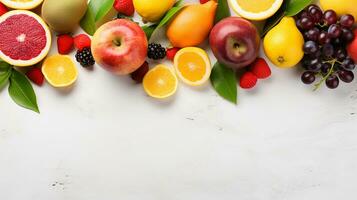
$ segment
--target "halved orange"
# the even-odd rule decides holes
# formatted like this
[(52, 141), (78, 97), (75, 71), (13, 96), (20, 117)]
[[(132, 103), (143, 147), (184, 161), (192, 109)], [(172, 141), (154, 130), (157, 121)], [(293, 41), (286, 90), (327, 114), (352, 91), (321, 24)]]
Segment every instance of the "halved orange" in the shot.
[(57, 54), (46, 58), (42, 66), (42, 71), (46, 79), (52, 86), (57, 87), (64, 87), (68, 86), (72, 84), (77, 80), (78, 72), (75, 64), (69, 56), (65, 55), (61, 55)]
[(263, 20), (268, 18), (275, 14), (279, 9), (281, 6), (283, 2), (283, 0), (229, 0), (230, 5), (233, 10), (239, 15), (247, 19), (252, 20)]
[(159, 64), (148, 72), (145, 76), (143, 80), (143, 86), (146, 93), (150, 96), (156, 98), (163, 99), (161, 98), (166, 98), (173, 95), (176, 92), (178, 83), (177, 77), (172, 69), (162, 64)]
[(203, 49), (196, 47), (187, 47), (178, 51), (174, 58), (174, 62), (175, 70), (179, 78), (185, 83), (192, 86), (198, 86), (203, 84), (209, 79), (211, 72), (211, 63), (209, 58), (207, 54)]
[(7, 7), (15, 9), (29, 10), (34, 8), (40, 5), (43, 1), (44, 0), (1, 0), (1, 2), (7, 6)]

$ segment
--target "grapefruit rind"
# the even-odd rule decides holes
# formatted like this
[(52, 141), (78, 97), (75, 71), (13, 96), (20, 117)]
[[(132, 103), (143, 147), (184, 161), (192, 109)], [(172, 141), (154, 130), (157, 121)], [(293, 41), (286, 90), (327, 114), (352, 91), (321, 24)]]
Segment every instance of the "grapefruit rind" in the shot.
[(24, 2), (22, 1), (6, 0), (2, 0), (0, 1), (8, 7), (14, 9), (29, 10), (35, 8), (40, 5), (43, 1), (44, 0), (33, 0)]
[(1, 59), (10, 64), (19, 67), (25, 67), (34, 65), (38, 63), (44, 59), (47, 55), (51, 47), (51, 34), (50, 30), (46, 24), (42, 19), (41, 17), (34, 13), (30, 11), (22, 10), (14, 10), (6, 13), (0, 17), (0, 23), (4, 22), (7, 18), (12, 16), (15, 15), (24, 14), (32, 17), (37, 20), (38, 23), (44, 28), (46, 35), (47, 42), (45, 47), (38, 56), (33, 58), (29, 60), (15, 60), (6, 55), (0, 50), (0, 59)]

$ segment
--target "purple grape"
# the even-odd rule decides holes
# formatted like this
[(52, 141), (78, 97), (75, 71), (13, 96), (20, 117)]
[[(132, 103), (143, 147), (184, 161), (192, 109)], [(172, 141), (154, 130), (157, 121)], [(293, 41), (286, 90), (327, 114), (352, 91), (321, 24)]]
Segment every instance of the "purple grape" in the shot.
[(300, 31), (303, 31), (304, 30), (301, 23), (301, 19), (297, 19), (296, 21), (296, 25)]
[(326, 20), (327, 25), (331, 25), (337, 23), (338, 18), (336, 12), (332, 10), (328, 10), (324, 12), (324, 16), (323, 18), (325, 22)]
[(301, 28), (304, 30), (308, 30), (313, 28), (314, 27), (314, 23), (311, 17), (307, 16), (302, 18), (301, 18), (300, 22), (301, 24)]
[(308, 41), (304, 43), (303, 50), (305, 54), (315, 54), (318, 50), (319, 52), (319, 47), (317, 43), (313, 41)]
[(342, 32), (342, 30), (340, 26), (336, 24), (332, 24), (328, 29), (328, 36), (331, 38), (339, 38)]
[(302, 18), (308, 16), (309, 16), (309, 15), (308, 11), (304, 10), (300, 12), (298, 16), (298, 18)]
[(347, 53), (345, 49), (341, 48), (338, 48), (335, 52), (335, 58), (336, 56), (337, 60), (342, 61), (347, 57)]
[(314, 4), (310, 4), (306, 9), (309, 13), (311, 9), (320, 9), (320, 7), (318, 5)]
[(348, 43), (352, 41), (353, 39), (354, 41), (354, 36), (353, 32), (349, 29), (345, 28), (342, 28), (342, 39)]
[(339, 84), (339, 80), (337, 76), (335, 75), (330, 75), (326, 80), (325, 82), (327, 87), (331, 89), (333, 89), (337, 88)]
[(323, 63), (321, 69), (320, 69), (323, 74), (328, 74), (328, 73), (330, 70), (332, 66), (330, 63)]
[(311, 29), (304, 33), (306, 39), (308, 40), (315, 41), (315, 43), (318, 39), (319, 35), (320, 32), (318, 28), (315, 27)]
[(342, 63), (341, 67), (346, 70), (349, 71), (351, 71), (355, 69), (355, 65), (354, 61), (350, 58), (347, 57), (347, 58), (342, 61)]
[(352, 27), (354, 24), (355, 20), (353, 16), (349, 14), (347, 14), (342, 16), (341, 15), (340, 22), (341, 26), (348, 28), (352, 28)]
[(337, 38), (333, 39), (331, 43), (335, 46), (340, 46), (344, 43), (343, 42), (340, 38)]
[(334, 48), (332, 44), (328, 43), (328, 44), (323, 45), (322, 50), (322, 54), (325, 58), (329, 58), (333, 56), (334, 54)]
[(338, 75), (341, 80), (342, 81), (346, 83), (351, 83), (354, 79), (354, 75), (352, 71), (342, 70), (338, 72)]
[(323, 16), (323, 13), (319, 7), (312, 7), (308, 9), (309, 14), (312, 19), (314, 23), (319, 23), (321, 20)]
[(315, 78), (315, 73), (310, 71), (307, 71), (303, 73), (301, 77), (302, 82), (305, 84), (311, 84), (315, 81), (316, 77)]
[(310, 60), (310, 61), (307, 66), (306, 69), (311, 70), (309, 71), (314, 71), (316, 72), (320, 70), (322, 66), (322, 64), (319, 58), (317, 58)]
[(330, 43), (331, 40), (327, 33), (328, 32), (321, 32), (319, 35), (318, 40), (319, 44), (323, 45), (324, 44)]

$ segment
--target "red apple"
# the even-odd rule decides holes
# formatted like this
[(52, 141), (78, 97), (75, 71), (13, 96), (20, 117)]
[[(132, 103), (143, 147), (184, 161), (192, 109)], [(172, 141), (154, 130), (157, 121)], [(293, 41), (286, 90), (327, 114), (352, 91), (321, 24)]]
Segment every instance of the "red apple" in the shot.
[(254, 61), (257, 57), (259, 52), (260, 42), (260, 38), (257, 30), (255, 26), (250, 22), (242, 18), (238, 17), (229, 17), (222, 20), (214, 26), (210, 34), (209, 40), (211, 48), (213, 53), (220, 63), (224, 64), (231, 68), (236, 69), (246, 67)]
[(347, 46), (347, 50), (349, 55), (354, 61), (355, 62), (357, 63), (357, 29), (355, 29), (354, 32), (354, 36), (355, 36), (353, 41)]
[(118, 19), (109, 22), (103, 25), (98, 29), (94, 35), (92, 42), (91, 48), (93, 56), (96, 62), (100, 65), (105, 69), (115, 74), (120, 75), (126, 75), (131, 73), (137, 70), (145, 61), (147, 54), (148, 41), (144, 32), (137, 24), (129, 20), (125, 19)]

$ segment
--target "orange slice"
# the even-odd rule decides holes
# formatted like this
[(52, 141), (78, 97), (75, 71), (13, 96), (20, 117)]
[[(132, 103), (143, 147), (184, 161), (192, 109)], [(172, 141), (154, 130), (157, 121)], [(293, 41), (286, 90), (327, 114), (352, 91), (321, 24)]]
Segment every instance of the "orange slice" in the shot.
[(7, 7), (15, 9), (29, 10), (34, 8), (40, 5), (43, 1), (44, 0), (1, 0), (1, 2), (7, 6)]
[(149, 71), (145, 76), (143, 80), (143, 86), (146, 93), (150, 96), (156, 98), (163, 99), (161, 98), (166, 98), (173, 95), (176, 91), (177, 89), (178, 81), (173, 70), (165, 65), (159, 64), (154, 68)]
[(204, 84), (209, 79), (211, 72), (211, 63), (209, 58), (207, 54), (203, 49), (195, 47), (186, 47), (177, 52), (175, 56), (174, 61), (175, 70), (179, 78), (185, 83), (192, 86), (198, 86)]
[(61, 55), (57, 54), (59, 55), (54, 55), (47, 58), (45, 60), (42, 66), (42, 71), (46, 79), (52, 86), (57, 87), (65, 87), (71, 85), (77, 80), (78, 72), (76, 67), (70, 56), (65, 55)]

